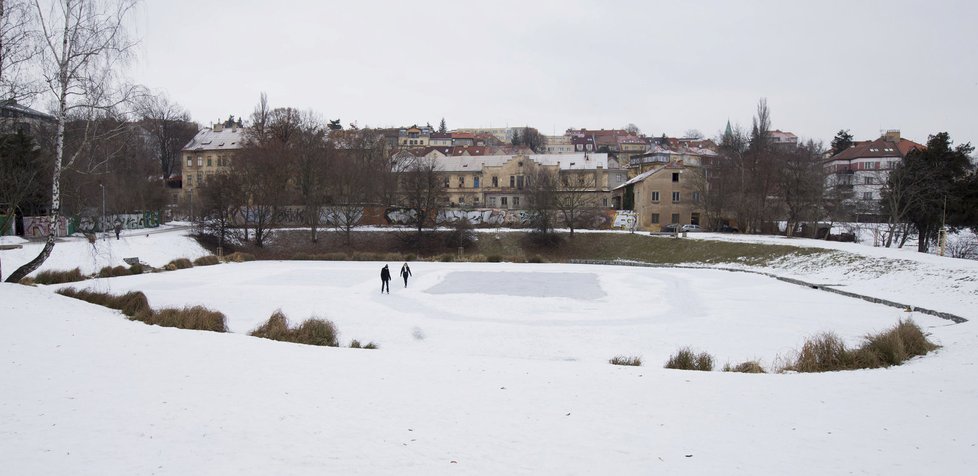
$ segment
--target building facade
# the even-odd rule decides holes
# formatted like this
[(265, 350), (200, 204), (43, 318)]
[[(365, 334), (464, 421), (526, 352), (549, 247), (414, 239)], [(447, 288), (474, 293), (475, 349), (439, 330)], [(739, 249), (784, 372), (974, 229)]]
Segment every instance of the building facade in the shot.
[(181, 150), (181, 175), (182, 179), (181, 188), (176, 197), (177, 201), (190, 199), (194, 189), (199, 187), (211, 176), (220, 171), (228, 170), (236, 152), (242, 148), (246, 139), (246, 131), (240, 119), (236, 121), (232, 117), (227, 121), (215, 124), (211, 127), (202, 130)]

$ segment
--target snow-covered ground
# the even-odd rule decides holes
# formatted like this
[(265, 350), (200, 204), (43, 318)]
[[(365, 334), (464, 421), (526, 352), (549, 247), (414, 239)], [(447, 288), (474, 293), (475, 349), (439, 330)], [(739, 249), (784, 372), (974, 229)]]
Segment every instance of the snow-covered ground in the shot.
[[(73, 284), (108, 291), (144, 290), (154, 307), (202, 303), (228, 314), (232, 334), (221, 334), (161, 328), (128, 321), (117, 312), (53, 294), (54, 288), (0, 284), (0, 459), (9, 474), (970, 474), (978, 461), (978, 287), (974, 262), (922, 255), (881, 256), (875, 247), (812, 242), (845, 250), (810, 261), (792, 257), (760, 270), (959, 314), (972, 321), (959, 324), (784, 283), (762, 276), (721, 271), (548, 264), (462, 263), (411, 263), (415, 275), (407, 289), (395, 278), (390, 295), (379, 294), (379, 262), (250, 262)], [(818, 374), (755, 375), (665, 370), (660, 365), (681, 345), (712, 352), (721, 363), (756, 358), (768, 362), (814, 332), (833, 330), (852, 341), (910, 315), (944, 346), (937, 352), (891, 369)], [(351, 339), (379, 342), (381, 350), (310, 347), (262, 340), (244, 335), (279, 307), (296, 322), (315, 314), (336, 322), (344, 345)], [(202, 251), (179, 231), (128, 237), (128, 253), (157, 265)], [(84, 245), (62, 247), (65, 263), (86, 264), (92, 255)], [(612, 367), (606, 360), (618, 354), (643, 356), (643, 367)], [(783, 242), (777, 239), (701, 234), (695, 237)], [(5, 271), (18, 264), (11, 251), (1, 251)]]

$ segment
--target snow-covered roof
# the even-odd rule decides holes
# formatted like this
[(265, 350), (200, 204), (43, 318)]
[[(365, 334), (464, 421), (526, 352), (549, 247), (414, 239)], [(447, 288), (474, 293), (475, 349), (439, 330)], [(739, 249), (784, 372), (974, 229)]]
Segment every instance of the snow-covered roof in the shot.
[(642, 181), (654, 174), (665, 168), (665, 166), (661, 166), (650, 170), (638, 175), (635, 177), (616, 187), (611, 190), (617, 190), (622, 188)]
[[(559, 166), (559, 170), (593, 170), (599, 167), (607, 169), (608, 165), (608, 154), (602, 153), (577, 153), (573, 154), (535, 154), (526, 156), (531, 160), (541, 165), (548, 166)], [(519, 156), (509, 155), (484, 155), (486, 156), (467, 157), (463, 156), (441, 157), (436, 158), (439, 170), (447, 172), (474, 171), (479, 170), (484, 166), (500, 166)]]
[(183, 151), (224, 150), (234, 150), (242, 148), (245, 138), (245, 128), (230, 128), (224, 127), (217, 130), (210, 128), (202, 129), (183, 149)]

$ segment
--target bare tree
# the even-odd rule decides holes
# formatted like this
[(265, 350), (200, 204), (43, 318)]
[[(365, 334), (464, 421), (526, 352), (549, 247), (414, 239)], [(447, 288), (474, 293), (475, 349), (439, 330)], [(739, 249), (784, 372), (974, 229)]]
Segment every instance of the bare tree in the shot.
[[(313, 243), (318, 242), (318, 229), (321, 223), (321, 209), (327, 203), (328, 197), (329, 148), (326, 142), (326, 127), (312, 112), (298, 114), (294, 121), (290, 119), (288, 124), (294, 124), (295, 131), (288, 132), (292, 137), (280, 136), (285, 142), (294, 170), (294, 183), (298, 193), (298, 197), (304, 209), (304, 216), (311, 232), (310, 239)], [(276, 123), (274, 130), (286, 132), (286, 124)]]
[(164, 181), (168, 179), (176, 172), (180, 173), (178, 168), (180, 151), (194, 136), (198, 130), (197, 125), (191, 121), (188, 113), (176, 103), (172, 102), (162, 93), (148, 94), (141, 98), (137, 105), (137, 112), (141, 118), (140, 124), (151, 134)]
[[(361, 222), (366, 206), (378, 197), (385, 206), (394, 202), (395, 198), (391, 196), (390, 201), (381, 198), (386, 195), (383, 191), (388, 188), (384, 185), (395, 177), (390, 168), (390, 162), (386, 157), (382, 144), (372, 130), (365, 130), (344, 131), (331, 140), (331, 146), (343, 147), (332, 152), (330, 182), (329, 224), (344, 233), (346, 244), (350, 246), (352, 232)], [(394, 188), (396, 181), (390, 188)]]
[(556, 202), (560, 179), (556, 171), (538, 165), (531, 161), (527, 170), (526, 199), (526, 208), (530, 213), (530, 222), (535, 232), (544, 236), (552, 234), (555, 226), (555, 215), (557, 206)]
[(811, 219), (817, 220), (820, 215), (820, 206), (825, 186), (825, 173), (820, 161), (822, 155), (824, 151), (822, 145), (810, 140), (805, 146), (780, 152), (783, 157), (782, 165), (779, 169), (779, 186), (785, 210), (787, 236), (791, 237), (797, 225), (803, 221)]
[(689, 139), (702, 139), (705, 137), (702, 132), (697, 129), (689, 129), (684, 132), (683, 137)]
[(423, 235), (423, 227), (433, 223), (445, 201), (445, 192), (443, 180), (439, 173), (435, 158), (417, 157), (410, 162), (405, 171), (401, 173), (403, 189), (403, 205), (413, 213), (412, 222), (416, 229), (419, 245)]
[(47, 241), (38, 256), (22, 266), (8, 277), (8, 281), (16, 282), (39, 267), (48, 257), (53, 249), (61, 214), (61, 178), (63, 167), (71, 165), (76, 157), (65, 157), (64, 150), (65, 125), (72, 111), (84, 111), (111, 110), (128, 101), (136, 90), (131, 87), (116, 88), (120, 66), (135, 43), (127, 38), (125, 27), (126, 17), (134, 7), (136, 0), (119, 0), (112, 2), (100, 2), (80, 0), (56, 0), (46, 12), (39, 0), (32, 0), (40, 29), (40, 72), (56, 105), (56, 128), (51, 186), (52, 190)]
[(32, 37), (32, 31), (35, 26), (30, 3), (26, 0), (0, 0), (0, 98), (7, 100), (21, 100), (31, 97), (37, 93), (40, 86), (33, 75), (29, 74), (28, 70), (30, 62), (40, 53), (39, 44)]
[(199, 190), (201, 217), (196, 224), (199, 231), (217, 238), (217, 246), (224, 248), (229, 239), (236, 237), (233, 226), (234, 216), (245, 202), (241, 184), (237, 175), (226, 172), (219, 172), (206, 180)]
[(588, 221), (593, 218), (597, 207), (597, 185), (594, 174), (581, 171), (563, 171), (557, 184), (554, 202), (554, 207), (560, 214), (564, 223), (569, 229), (571, 238), (573, 238), (575, 228), (580, 228)]

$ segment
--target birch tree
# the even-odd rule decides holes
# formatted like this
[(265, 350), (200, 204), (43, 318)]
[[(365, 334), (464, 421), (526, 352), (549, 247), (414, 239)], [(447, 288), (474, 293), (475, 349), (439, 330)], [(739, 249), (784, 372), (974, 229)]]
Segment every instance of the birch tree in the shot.
[(65, 157), (64, 150), (65, 125), (70, 114), (87, 112), (94, 115), (93, 111), (108, 111), (118, 108), (133, 96), (136, 88), (120, 85), (120, 71), (135, 43), (128, 38), (124, 23), (135, 7), (136, 0), (57, 0), (46, 9), (40, 0), (33, 0), (32, 4), (38, 28), (34, 36), (40, 46), (39, 69), (47, 91), (54, 99), (56, 124), (48, 233), (45, 245), (39, 254), (8, 277), (6, 282), (16, 282), (38, 268), (52, 253), (61, 216), (61, 176), (64, 167), (71, 166), (76, 156)]

